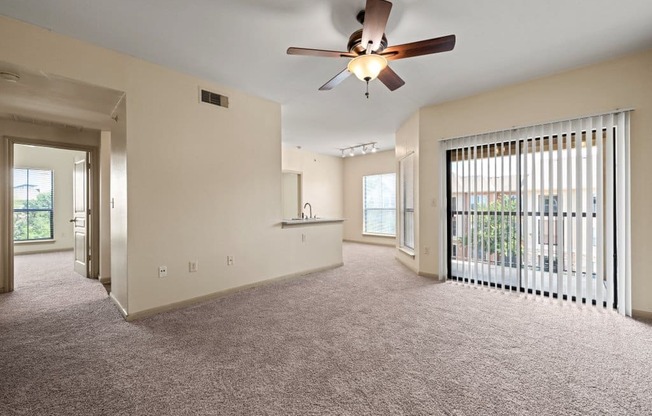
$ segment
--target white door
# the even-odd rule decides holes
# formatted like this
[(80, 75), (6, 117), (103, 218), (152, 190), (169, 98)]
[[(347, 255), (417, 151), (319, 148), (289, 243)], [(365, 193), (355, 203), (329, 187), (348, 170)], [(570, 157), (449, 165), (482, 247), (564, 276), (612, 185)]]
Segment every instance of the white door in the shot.
[(89, 271), (89, 248), (88, 227), (89, 223), (88, 202), (88, 193), (87, 189), (88, 179), (88, 172), (86, 158), (75, 161), (73, 175), (73, 218), (70, 220), (73, 224), (74, 248), (74, 271), (79, 274), (88, 277)]

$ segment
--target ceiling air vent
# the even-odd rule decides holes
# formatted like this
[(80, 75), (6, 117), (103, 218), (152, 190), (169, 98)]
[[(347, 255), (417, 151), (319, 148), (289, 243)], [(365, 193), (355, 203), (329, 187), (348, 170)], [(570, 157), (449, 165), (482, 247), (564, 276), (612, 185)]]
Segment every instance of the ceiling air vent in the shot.
[(200, 101), (204, 103), (210, 104), (223, 107), (228, 108), (228, 97), (209, 91), (204, 89), (200, 89)]

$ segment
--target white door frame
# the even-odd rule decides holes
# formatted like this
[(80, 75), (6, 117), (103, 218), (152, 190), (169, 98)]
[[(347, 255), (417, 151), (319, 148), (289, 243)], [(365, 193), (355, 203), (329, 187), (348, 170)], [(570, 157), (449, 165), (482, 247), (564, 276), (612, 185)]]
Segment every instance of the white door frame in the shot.
[(13, 185), (14, 145), (30, 145), (88, 152), (88, 163), (90, 164), (88, 185), (90, 215), (89, 230), (90, 235), (88, 251), (90, 255), (89, 278), (98, 278), (99, 274), (100, 218), (99, 190), (100, 186), (99, 177), (99, 147), (92, 145), (84, 145), (62, 141), (55, 141), (8, 136), (4, 136), (2, 145), (4, 157), (0, 161), (0, 169), (4, 174), (4, 179), (0, 184), (0, 205), (3, 205), (5, 215), (0, 216), (0, 293), (14, 291), (14, 252), (13, 229)]

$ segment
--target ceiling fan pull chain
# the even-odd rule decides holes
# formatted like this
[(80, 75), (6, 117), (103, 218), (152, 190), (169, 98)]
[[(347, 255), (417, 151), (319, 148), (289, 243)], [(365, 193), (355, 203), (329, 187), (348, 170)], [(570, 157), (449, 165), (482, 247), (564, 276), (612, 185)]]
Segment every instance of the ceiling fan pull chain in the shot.
[(365, 79), (366, 83), (366, 90), (365, 95), (368, 100), (369, 98), (369, 78), (367, 78)]

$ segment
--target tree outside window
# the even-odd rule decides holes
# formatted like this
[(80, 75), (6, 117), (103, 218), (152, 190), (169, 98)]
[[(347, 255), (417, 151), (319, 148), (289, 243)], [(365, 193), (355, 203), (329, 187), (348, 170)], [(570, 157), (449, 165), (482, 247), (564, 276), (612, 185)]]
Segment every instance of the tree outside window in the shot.
[(517, 223), (518, 217), (512, 213), (516, 213), (518, 208), (517, 201), (508, 195), (501, 195), (497, 200), (477, 206), (477, 210), (478, 214), (471, 230), (471, 242), (477, 238), (477, 247), (478, 253), (482, 253), (482, 258), (486, 258), (490, 255), (496, 255), (506, 263), (511, 265), (516, 257), (519, 249), (521, 251), (521, 243), (519, 239)]

